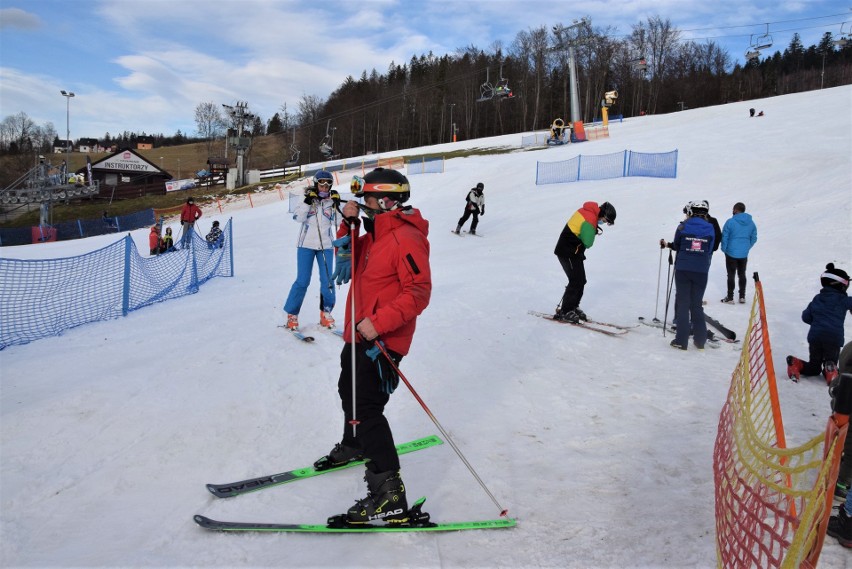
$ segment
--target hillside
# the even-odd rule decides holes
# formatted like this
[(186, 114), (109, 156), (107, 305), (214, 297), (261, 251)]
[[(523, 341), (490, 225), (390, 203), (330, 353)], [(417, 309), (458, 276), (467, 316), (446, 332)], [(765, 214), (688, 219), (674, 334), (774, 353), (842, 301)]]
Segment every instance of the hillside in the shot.
[[(637, 316), (664, 316), (667, 268), (657, 242), (673, 235), (686, 201), (706, 198), (721, 224), (739, 200), (754, 217), (760, 234), (747, 264), (763, 283), (782, 413), (790, 447), (822, 433), (830, 410), (825, 381), (814, 377), (795, 384), (783, 377), (785, 354), (807, 355), (807, 330), (800, 313), (819, 289), (819, 276), (828, 262), (852, 271), (852, 114), (823, 112), (849, 106), (851, 86), (633, 119), (612, 126), (610, 139), (528, 151), (448, 159), (444, 173), (411, 176), (412, 202), (429, 219), (433, 292), (401, 369), (503, 507), (519, 521), (515, 529), (442, 534), (321, 536), (297, 534), (232, 535), (206, 532), (193, 523), (193, 514), (238, 521), (321, 523), (366, 494), (358, 468), (226, 500), (216, 500), (203, 486), (309, 465), (337, 442), (343, 422), (337, 392), (341, 339), (316, 327), (318, 286), (315, 278), (299, 316), (317, 342), (305, 345), (282, 331), (282, 305), (295, 275), (298, 230), (284, 202), (221, 215), (208, 208), (198, 227), (203, 234), (213, 220), (233, 217), (235, 276), (204, 283), (198, 293), (3, 351), (0, 408), (0, 562), (3, 566), (545, 568), (684, 568), (716, 565), (713, 448), (720, 414), (740, 352), (729, 344), (702, 352), (672, 350), (659, 330), (637, 325)], [(611, 201), (619, 215), (587, 253), (587, 288), (581, 307), (594, 319), (636, 326), (623, 338), (613, 338), (529, 316), (527, 310), (552, 311), (567, 282), (552, 250), (568, 217), (586, 200)], [(447, 444), (402, 457), (402, 474), (410, 496), (428, 496), (425, 509), (438, 521), (496, 518), (498, 509)], [(678, 179), (629, 178), (535, 186), (536, 163), (625, 151), (678, 152)], [(386, 410), (398, 443), (436, 433), (436, 428), (413, 396), (401, 385)], [(748, 325), (749, 305), (724, 305), (724, 258), (716, 254), (709, 276), (706, 311), (742, 335)], [(90, 239), (4, 248), (3, 255), (27, 260), (83, 255), (116, 240), (112, 235)], [(452, 234), (469, 188), (483, 181), (487, 205), (479, 238)], [(518, 147), (519, 134), (404, 151), (408, 153), (446, 153), (469, 147)], [(850, 554), (827, 538), (820, 568), (848, 567)], [(343, 321), (346, 285), (339, 288), (335, 317)], [(147, 231), (131, 233), (138, 247), (144, 251)], [(749, 106), (765, 111), (762, 118), (748, 118)], [(790, 116), (809, 127), (791, 131)], [(846, 318), (846, 340), (852, 339), (852, 318)]]

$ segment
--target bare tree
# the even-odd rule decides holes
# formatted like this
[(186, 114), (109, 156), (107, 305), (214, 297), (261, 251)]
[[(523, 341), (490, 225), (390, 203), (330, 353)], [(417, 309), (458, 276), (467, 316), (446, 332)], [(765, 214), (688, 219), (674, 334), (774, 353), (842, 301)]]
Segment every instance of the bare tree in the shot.
[(206, 140), (207, 153), (210, 157), (212, 154), (212, 150), (215, 139), (223, 133), (226, 127), (226, 123), (219, 110), (218, 106), (212, 102), (204, 102), (197, 105), (195, 112), (195, 119), (197, 128), (198, 136)]

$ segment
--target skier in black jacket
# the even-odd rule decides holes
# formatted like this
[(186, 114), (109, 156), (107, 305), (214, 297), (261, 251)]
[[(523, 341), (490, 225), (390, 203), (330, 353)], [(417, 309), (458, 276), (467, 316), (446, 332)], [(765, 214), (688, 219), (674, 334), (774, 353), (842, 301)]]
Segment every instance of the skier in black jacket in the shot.
[(485, 200), (483, 195), (484, 189), (484, 184), (480, 181), (475, 188), (471, 189), (467, 195), (465, 208), (463, 216), (459, 220), (454, 233), (459, 234), (463, 225), (472, 214), (473, 218), (471, 224), (469, 233), (475, 235), (478, 222), (479, 215), (484, 215)]

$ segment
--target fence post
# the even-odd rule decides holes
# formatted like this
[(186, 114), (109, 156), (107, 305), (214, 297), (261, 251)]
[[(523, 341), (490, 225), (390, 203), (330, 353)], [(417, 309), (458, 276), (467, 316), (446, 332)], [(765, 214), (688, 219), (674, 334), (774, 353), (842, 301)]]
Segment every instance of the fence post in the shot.
[(198, 292), (198, 286), (197, 265), (195, 247), (195, 235), (193, 234), (190, 240), (190, 248), (191, 270), (191, 279), (189, 288), (192, 293)]
[(130, 295), (131, 251), (132, 240), (129, 233), (125, 238), (125, 247), (124, 272), (122, 298), (122, 316), (126, 316), (129, 312), (129, 306), (130, 302), (129, 295)]
[(581, 174), (581, 169), (582, 155), (578, 155), (577, 158), (578, 167), (577, 168), (577, 179), (578, 181), (582, 178), (580, 178)]
[(230, 218), (228, 224), (229, 229), (228, 242), (229, 246), (230, 268), (230, 273), (233, 278), (234, 274), (234, 266), (233, 243), (233, 218)]
[(629, 170), (630, 152), (629, 150), (625, 150), (624, 153), (623, 177), (627, 177), (628, 175)]

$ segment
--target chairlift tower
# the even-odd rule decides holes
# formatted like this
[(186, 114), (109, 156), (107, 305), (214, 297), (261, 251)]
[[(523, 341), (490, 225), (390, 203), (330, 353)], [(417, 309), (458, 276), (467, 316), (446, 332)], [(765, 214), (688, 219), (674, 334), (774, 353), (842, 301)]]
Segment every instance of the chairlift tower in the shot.
[(570, 110), (571, 122), (574, 123), (583, 119), (580, 113), (579, 96), (579, 88), (577, 76), (575, 52), (575, 46), (579, 44), (578, 37), (570, 38), (570, 31), (586, 26), (589, 22), (584, 18), (578, 20), (574, 19), (572, 25), (566, 27), (561, 25), (553, 26), (553, 31), (561, 43), (555, 49), (567, 50), (568, 64), (569, 68)]
[(244, 136), (244, 127), (250, 122), (254, 120), (255, 115), (248, 111), (248, 103), (243, 101), (239, 101), (233, 106), (222, 104), (229, 114), (233, 127), (234, 135), (229, 135), (227, 139), (227, 146), (233, 146), (237, 152), (237, 162), (236, 160), (237, 171), (235, 183), (238, 187), (244, 185), (244, 157), (245, 153), (251, 145), (251, 138)]

